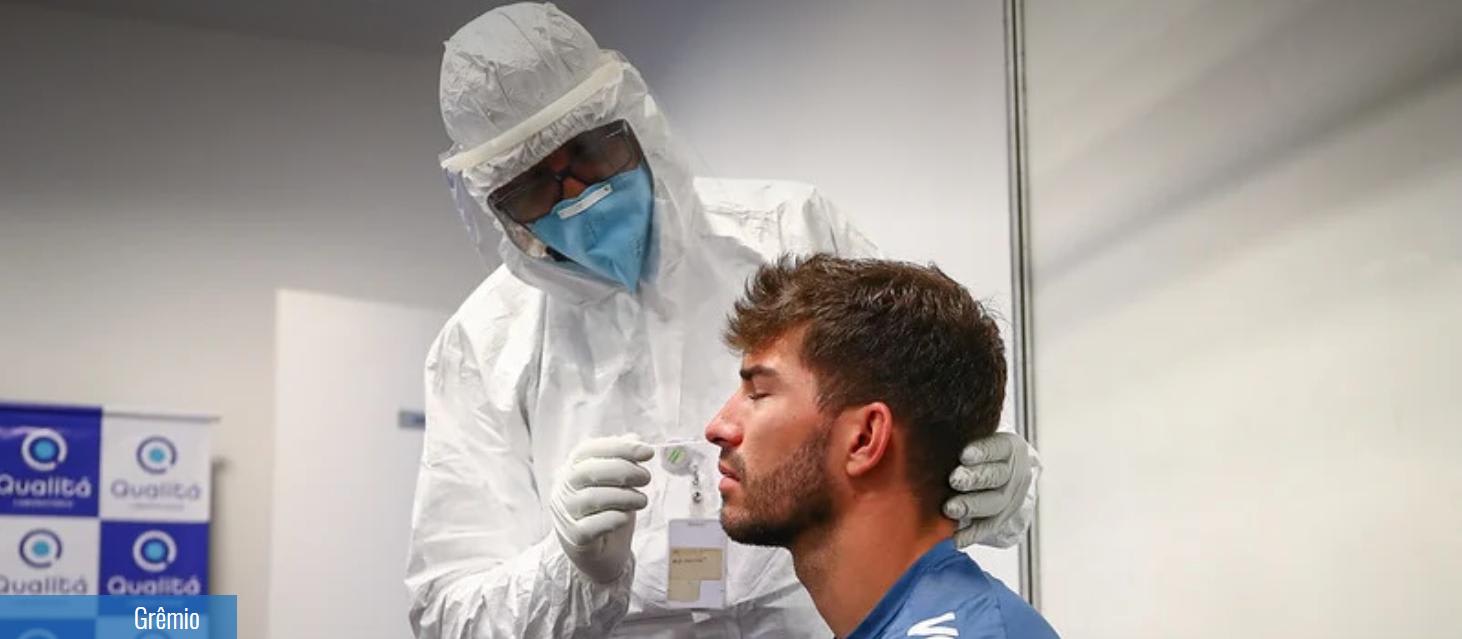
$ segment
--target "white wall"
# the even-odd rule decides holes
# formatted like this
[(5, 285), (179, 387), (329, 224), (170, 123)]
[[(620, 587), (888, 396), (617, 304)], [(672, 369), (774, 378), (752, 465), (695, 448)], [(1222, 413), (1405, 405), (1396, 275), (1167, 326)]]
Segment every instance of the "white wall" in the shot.
[(1031, 2), (1027, 14), (1035, 244), (1035, 400), (1040, 443), (1048, 466), (1040, 505), (1043, 609), (1059, 629), (1086, 637), (1455, 637), (1462, 624), (1462, 465), (1458, 363), (1462, 355), (1462, 4), (1439, 2), (1229, 2), (1192, 0), (1096, 6), (1077, 2)]
[(938, 0), (915, 3), (834, 0), (715, 2), (642, 1), (631, 3), (562, 2), (564, 9), (583, 21), (603, 47), (621, 50), (643, 73), (680, 135), (699, 155), (707, 172), (721, 177), (793, 179), (817, 185), (892, 257), (936, 261), (979, 295), (992, 295), (1008, 309), (1009, 255), (1002, 2)]
[(218, 414), (214, 454), (223, 463), (214, 486), (213, 591), (240, 595), (240, 637), (255, 639), (264, 635), (273, 439), (274, 290), (291, 287), (452, 309), (484, 273), (442, 188), (434, 156), (446, 146), (435, 107), (437, 60), (409, 60), (345, 50), (0, 4), (0, 355), (0, 397), (48, 401), (117, 404)]
[[(620, 50), (643, 74), (684, 142), (697, 153), (705, 174), (725, 177), (793, 179), (817, 185), (890, 257), (935, 262), (1009, 318), (1010, 290), (1003, 16), (1001, 3), (942, 0), (915, 3), (816, 1), (685, 2), (650, 0), (630, 3), (567, 2), (561, 6), (585, 24), (602, 47)], [(1019, 589), (1017, 553), (983, 549), (976, 556), (984, 567)]]
[(402, 583), (416, 478), (424, 430), (418, 426), (402, 427), (397, 420), (400, 410), (423, 411), (421, 361), (449, 313), (294, 291), (281, 291), (277, 298), (275, 471), (269, 585), (270, 637), (274, 639), (314, 639), (320, 637), (350, 637), (356, 639), (392, 639), (410, 637), (408, 593)]

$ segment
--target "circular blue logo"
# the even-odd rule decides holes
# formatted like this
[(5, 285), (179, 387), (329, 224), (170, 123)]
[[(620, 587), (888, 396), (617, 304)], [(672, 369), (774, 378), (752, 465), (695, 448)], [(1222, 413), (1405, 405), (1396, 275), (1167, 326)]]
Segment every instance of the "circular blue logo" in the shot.
[(37, 459), (46, 462), (53, 461), (58, 453), (59, 449), (55, 442), (47, 439), (36, 440), (32, 447), (33, 456)]
[(177, 463), (177, 449), (169, 439), (161, 436), (151, 436), (142, 440), (138, 446), (135, 453), (136, 460), (141, 468), (145, 471), (152, 474), (163, 474)]
[(135, 540), (132, 551), (134, 561), (138, 567), (147, 572), (156, 573), (164, 570), (175, 561), (177, 553), (176, 543), (170, 535), (160, 530), (149, 530), (139, 535)]
[(46, 529), (33, 529), (20, 538), (19, 554), (22, 561), (33, 568), (42, 569), (48, 568), (61, 558), (63, 546), (60, 537), (53, 531)]
[(32, 469), (41, 472), (48, 472), (54, 470), (58, 465), (66, 460), (68, 449), (66, 440), (58, 431), (48, 428), (31, 428), (21, 442), (21, 453), (23, 461)]

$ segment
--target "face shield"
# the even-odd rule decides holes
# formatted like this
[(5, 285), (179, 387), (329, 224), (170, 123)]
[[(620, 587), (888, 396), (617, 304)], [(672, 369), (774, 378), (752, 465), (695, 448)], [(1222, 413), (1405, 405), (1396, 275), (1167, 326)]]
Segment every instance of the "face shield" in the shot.
[[(598, 49), (593, 57), (560, 65), (558, 55), (544, 55), (540, 62), (507, 64), (493, 50), (493, 41), (476, 35), (465, 46), (449, 44), (442, 78), (442, 116), (455, 145), (439, 158), (452, 196), (476, 249), (490, 264), (503, 266), (524, 282), (567, 300), (589, 300), (656, 281), (663, 270), (681, 263), (693, 248), (706, 223), (690, 154), (673, 139), (669, 123), (637, 71), (616, 52)], [(585, 182), (618, 169), (627, 148), (640, 164), (596, 185), (612, 187), (617, 196), (587, 203), (603, 194)], [(524, 224), (542, 211), (542, 203), (561, 193), (559, 218), (574, 217), (560, 228), (550, 228), (552, 215)], [(572, 82), (547, 81), (577, 67)], [(586, 187), (582, 200), (572, 202), (574, 189)], [(593, 131), (598, 139), (574, 139)], [(571, 165), (569, 157), (590, 156)]]
[(576, 198), (586, 191), (594, 191), (593, 187), (625, 172), (637, 169), (645, 164), (643, 153), (629, 124), (624, 120), (617, 121), (576, 135), (538, 163), (490, 193), (487, 202), (490, 209), (505, 223), (510, 221), (529, 227), (552, 212), (556, 205), (567, 198)]
[[(632, 293), (638, 290), (648, 253), (654, 208), (653, 178), (630, 124), (623, 119), (577, 134), (535, 164), (487, 194), (485, 207), (495, 218), (499, 228), (517, 231), (512, 236), (527, 244), (518, 248), (531, 255), (544, 251), (556, 261), (621, 284)], [(470, 185), (465, 189), (455, 189), (458, 195), (473, 196)]]
[[(552, 250), (527, 227), (561, 200), (565, 178), (582, 180), (612, 176), (606, 171), (645, 165), (644, 154), (631, 126), (623, 120), (608, 123), (592, 122), (593, 128), (583, 130), (583, 120), (600, 114), (579, 114), (574, 112), (584, 103), (621, 82), (625, 65), (615, 55), (601, 55), (601, 65), (577, 86), (530, 117), (477, 147), (466, 149), (455, 146), (439, 156), (453, 200), (480, 254), (491, 255), (497, 234), (488, 231), (494, 228), (531, 259), (549, 258)], [(543, 162), (556, 152), (571, 156), (563, 168), (555, 169)], [(558, 144), (554, 140), (569, 138)]]

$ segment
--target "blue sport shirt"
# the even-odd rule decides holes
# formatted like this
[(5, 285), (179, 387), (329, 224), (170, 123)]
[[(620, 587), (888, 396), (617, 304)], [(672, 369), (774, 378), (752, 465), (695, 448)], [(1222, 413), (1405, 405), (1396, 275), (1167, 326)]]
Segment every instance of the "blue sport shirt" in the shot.
[(997, 579), (982, 570), (975, 561), (955, 548), (952, 540), (945, 540), (928, 551), (906, 571), (868, 615), (846, 639), (875, 639), (915, 637), (957, 637), (961, 639), (1059, 639), (1055, 631), (1034, 609)]

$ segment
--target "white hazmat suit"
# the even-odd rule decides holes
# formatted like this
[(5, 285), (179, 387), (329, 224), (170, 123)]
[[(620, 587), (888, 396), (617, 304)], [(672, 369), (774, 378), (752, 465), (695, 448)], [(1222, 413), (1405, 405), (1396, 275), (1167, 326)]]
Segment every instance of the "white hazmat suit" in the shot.
[[(464, 26), (446, 44), (440, 88), (444, 123), (455, 145), (456, 192), (480, 250), (497, 250), (503, 264), (476, 289), (444, 327), (427, 356), (425, 387), (427, 426), (414, 512), (407, 582), (412, 598), (410, 620), (418, 637), (826, 637), (831, 635), (793, 573), (788, 552), (732, 544), (727, 553), (725, 609), (693, 612), (667, 608), (667, 521), (690, 515), (716, 517), (715, 448), (702, 440), (703, 428), (736, 384), (737, 358), (719, 339), (732, 303), (755, 268), (785, 252), (872, 256), (877, 251), (811, 187), (795, 183), (696, 179), (672, 143), (668, 126), (638, 72), (614, 52), (602, 51), (582, 26), (550, 5), (514, 5), (497, 9)], [(649, 253), (638, 293), (550, 256), (526, 228), (498, 220), (485, 204), (489, 192), (527, 169), (576, 134), (616, 120), (629, 122), (653, 177), (654, 205)], [(631, 566), (617, 580), (598, 584), (577, 571), (554, 536), (548, 496), (572, 449), (586, 439), (626, 433), (651, 443), (694, 439), (708, 460), (706, 502), (693, 505), (683, 481), (652, 460), (647, 506), (637, 514)], [(1024, 532), (1034, 497), (1026, 481), (988, 538), (1008, 546)]]

